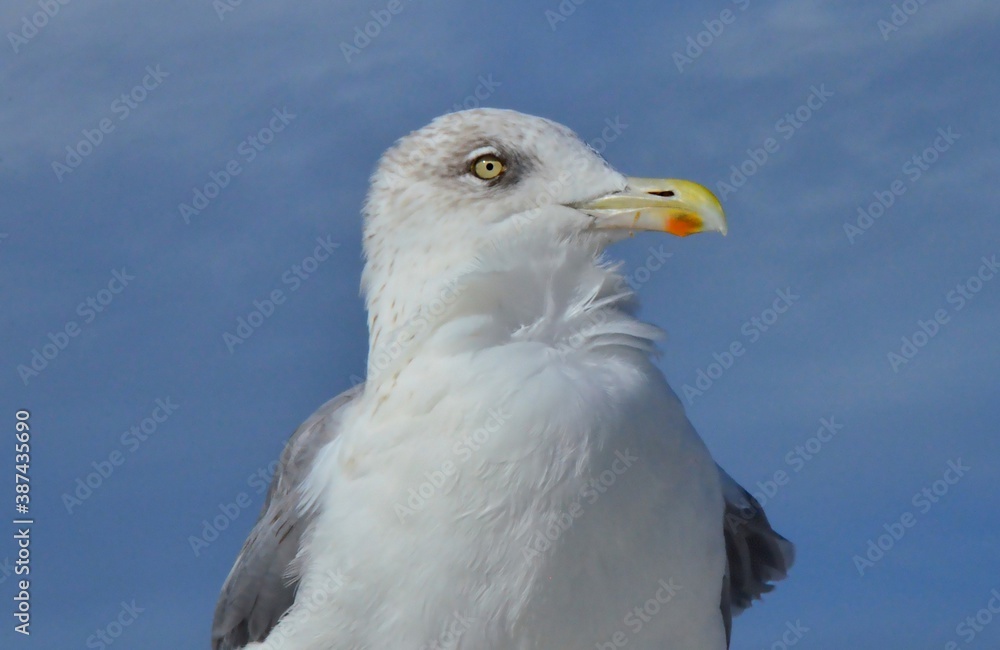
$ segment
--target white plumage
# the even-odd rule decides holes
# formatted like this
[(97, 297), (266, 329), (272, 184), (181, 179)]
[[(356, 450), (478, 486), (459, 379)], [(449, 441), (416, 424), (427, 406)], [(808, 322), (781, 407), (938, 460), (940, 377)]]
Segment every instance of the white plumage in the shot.
[[(729, 477), (720, 472), (651, 358), (659, 330), (634, 318), (632, 292), (601, 256), (606, 245), (622, 236), (620, 209), (608, 212), (609, 198), (628, 195), (631, 183), (563, 126), (509, 111), (477, 110), (448, 115), (399, 142), (380, 162), (366, 206), (364, 285), (371, 337), (367, 383), (303, 425), (315, 443), (291, 441), (260, 521), (228, 579), (216, 614), (215, 647), (278, 650), (420, 649), (431, 648), (538, 650), (628, 647), (643, 650), (726, 648), (730, 591), (724, 518)], [(773, 555), (760, 560), (743, 595), (756, 596), (791, 563), (791, 548), (756, 510), (742, 516), (743, 533), (767, 536)], [(493, 156), (505, 169), (497, 179), (479, 179), (473, 165), (482, 155)], [(276, 570), (298, 586), (292, 597), (273, 584)], [(673, 217), (692, 206), (670, 207)]]

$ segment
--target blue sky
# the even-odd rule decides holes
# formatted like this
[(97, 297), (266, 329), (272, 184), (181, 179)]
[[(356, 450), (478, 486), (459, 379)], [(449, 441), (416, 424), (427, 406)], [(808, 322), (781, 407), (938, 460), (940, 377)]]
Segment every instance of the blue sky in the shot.
[[(565, 122), (590, 142), (603, 137), (607, 159), (626, 174), (697, 179), (724, 197), (730, 236), (674, 239), (644, 235), (614, 247), (639, 286), (644, 316), (668, 330), (661, 365), (716, 457), (740, 482), (762, 495), (773, 524), (798, 544), (798, 562), (790, 579), (736, 622), (734, 648), (771, 648), (791, 623), (806, 627), (802, 648), (994, 648), (1000, 641), (1000, 623), (968, 625), (1000, 586), (998, 401), (1000, 293), (998, 210), (1000, 6), (991, 2), (678, 2), (400, 3), (381, 2), (226, 3), (14, 2), (0, 8), (0, 329), (3, 333), (0, 416), (9, 439), (2, 456), (11, 501), (15, 410), (30, 409), (32, 430), (32, 637), (22, 639), (5, 613), (0, 642), (4, 648), (85, 648), (128, 607), (137, 610), (111, 647), (150, 650), (206, 647), (215, 598), (262, 500), (264, 476), (289, 433), (319, 405), (364, 372), (367, 328), (358, 289), (361, 268), (359, 211), (371, 167), (394, 139), (463, 103), (512, 108)], [(222, 337), (276, 288), (286, 298), (246, 341), (229, 349)], [(0, 595), (12, 612), (14, 525), (0, 523)], [(221, 510), (236, 514), (197, 555), (190, 542)], [(226, 185), (196, 215), (180, 213), (214, 176)], [(78, 504), (66, 500), (100, 467), (109, 475)], [(887, 530), (898, 533), (871, 567), (857, 563)], [(375, 37), (346, 48), (374, 17), (386, 22)], [(314, 265), (318, 238), (333, 252)], [(35, 352), (52, 357), (28, 374)]]

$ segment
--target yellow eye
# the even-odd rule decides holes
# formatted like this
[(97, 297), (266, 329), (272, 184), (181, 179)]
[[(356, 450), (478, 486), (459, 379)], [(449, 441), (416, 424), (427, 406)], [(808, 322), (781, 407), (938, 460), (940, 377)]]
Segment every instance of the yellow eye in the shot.
[(490, 154), (486, 154), (477, 158), (472, 164), (471, 170), (478, 178), (486, 180), (491, 180), (496, 178), (502, 174), (506, 169), (505, 165), (497, 156)]

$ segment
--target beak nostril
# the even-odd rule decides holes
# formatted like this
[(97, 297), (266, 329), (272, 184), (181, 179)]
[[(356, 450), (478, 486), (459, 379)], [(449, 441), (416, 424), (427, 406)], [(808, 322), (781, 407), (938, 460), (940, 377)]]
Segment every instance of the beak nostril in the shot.
[(671, 197), (675, 196), (674, 191), (670, 190), (664, 190), (662, 191), (651, 191), (647, 193), (663, 197)]

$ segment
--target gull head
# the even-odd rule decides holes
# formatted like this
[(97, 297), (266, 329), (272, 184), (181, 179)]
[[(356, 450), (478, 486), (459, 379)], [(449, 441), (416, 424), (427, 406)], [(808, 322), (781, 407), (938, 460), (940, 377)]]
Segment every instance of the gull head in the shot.
[(705, 231), (726, 232), (725, 216), (716, 197), (702, 185), (682, 180), (626, 177), (613, 168), (569, 128), (543, 118), (501, 109), (475, 109), (447, 114), (401, 139), (383, 155), (373, 175), (364, 210), (364, 250), (366, 261), (361, 284), (367, 301), (372, 338), (377, 336), (376, 320), (395, 328), (416, 314), (448, 282), (492, 248), (517, 245), (518, 240), (558, 244), (574, 240), (599, 252), (606, 245), (635, 231), (657, 231), (683, 236)]

